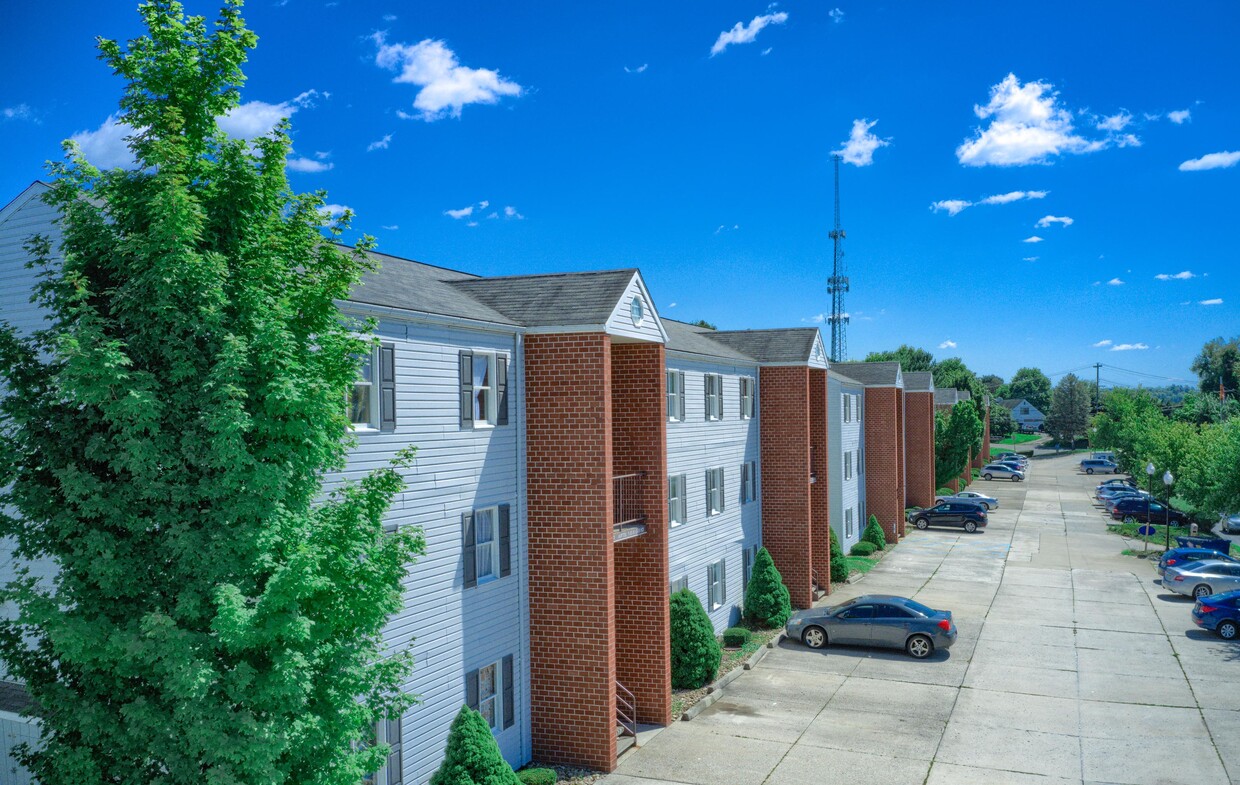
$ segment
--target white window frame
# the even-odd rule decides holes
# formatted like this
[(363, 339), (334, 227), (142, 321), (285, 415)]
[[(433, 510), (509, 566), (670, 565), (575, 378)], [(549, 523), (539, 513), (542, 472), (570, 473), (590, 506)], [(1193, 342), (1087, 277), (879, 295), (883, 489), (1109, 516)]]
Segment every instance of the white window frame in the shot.
[(717, 610), (726, 604), (726, 559), (722, 559), (708, 565), (708, 601), (711, 607), (711, 611)]
[(707, 470), (706, 475), (707, 507), (707, 518), (720, 514), (725, 511), (726, 507), (724, 495), (724, 469), (720, 467)]
[[(360, 785), (389, 785), (402, 782), (403, 772), (391, 772), (388, 765), (390, 756), (385, 756), (383, 765), (375, 771), (363, 776)], [(387, 744), (392, 745), (393, 741), (388, 735), (391, 723), (386, 720), (381, 720), (372, 725), (372, 745)], [(398, 719), (395, 723), (399, 732), (402, 724)], [(398, 738), (394, 743), (398, 747), (402, 744), (402, 740)], [(362, 746), (370, 746), (363, 743)], [(403, 754), (401, 758), (403, 764)]]
[(846, 424), (852, 421), (852, 394), (843, 394), (842, 396), (843, 406), (843, 420)]
[(752, 578), (753, 570), (756, 560), (757, 551), (759, 546), (754, 544), (743, 549), (743, 588), (747, 590), (748, 585)]
[(853, 510), (851, 507), (845, 510), (845, 538), (851, 538), (854, 533), (854, 517)]
[(853, 478), (853, 456), (852, 451), (845, 451), (843, 459), (844, 473), (844, 480), (850, 480)]
[(678, 578), (670, 581), (669, 590), (669, 594), (673, 594), (680, 590), (689, 588), (689, 579), (687, 574), (683, 574)]
[[(473, 402), (474, 428), (488, 428), (495, 427), (497, 423), (498, 405), (498, 392), (496, 388), (497, 360), (498, 354), (495, 352), (472, 350), (474, 376), (471, 380), (473, 393)], [(486, 369), (486, 378), (491, 382), (487, 385), (477, 384), (479, 363)], [(478, 403), (479, 390), (487, 392), (485, 403), (486, 412), (481, 412)]]
[[(502, 661), (496, 661), (483, 666), (478, 669), (478, 711), (488, 723), (493, 733), (497, 733), (503, 730), (503, 699), (504, 693)], [(493, 691), (489, 694), (484, 694), (483, 687), (483, 673), (489, 669), (493, 669)], [(486, 711), (489, 705), (492, 715), (488, 721)]]
[(668, 480), (668, 517), (670, 526), (677, 526), (686, 522), (687, 518), (687, 475), (681, 474), (679, 475), (669, 475)]
[[(477, 585), (501, 578), (500, 555), (500, 524), (499, 505), (476, 509), (473, 513), (475, 544), (475, 557)], [(480, 537), (482, 529), (481, 524), (483, 515), (489, 515), (491, 522), (490, 530), (491, 538), (484, 542)], [(489, 571), (484, 574), (484, 563)]]
[(684, 397), (681, 387), (681, 372), (675, 370), (666, 370), (667, 417), (669, 422), (683, 422), (685, 418), (683, 405)]
[(740, 419), (745, 420), (753, 419), (755, 411), (754, 400), (755, 381), (753, 377), (739, 376), (740, 400)]
[[(353, 389), (346, 403), (347, 412), (350, 419), (351, 427), (354, 431), (379, 431), (379, 410), (380, 406), (379, 393), (380, 384), (378, 380), (380, 360), (379, 347), (375, 346), (370, 353), (370, 380), (362, 379), (362, 367), (358, 368), (358, 378), (354, 380)], [(353, 408), (352, 404), (353, 396), (360, 386), (364, 386), (369, 388), (367, 395), (367, 404), (370, 416), (366, 422), (353, 421)]]
[(750, 461), (742, 464), (741, 469), (741, 503), (744, 504), (755, 501), (757, 497), (756, 468), (756, 462)]
[(704, 386), (705, 418), (709, 421), (718, 421), (723, 419), (723, 397), (722, 393), (723, 383), (722, 374), (704, 374)]

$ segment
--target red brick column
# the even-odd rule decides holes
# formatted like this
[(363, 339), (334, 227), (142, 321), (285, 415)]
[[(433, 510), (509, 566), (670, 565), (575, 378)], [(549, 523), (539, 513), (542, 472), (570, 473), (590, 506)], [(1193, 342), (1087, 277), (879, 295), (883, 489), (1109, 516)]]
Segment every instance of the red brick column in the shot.
[(981, 455), (981, 465), (985, 465), (991, 462), (991, 435), (990, 406), (987, 405), (983, 413), (983, 422), (984, 426), (982, 450)]
[(810, 441), (815, 459), (816, 481), (809, 486), (811, 513), (812, 568), (817, 572), (818, 585), (825, 591), (830, 591), (830, 498), (829, 491), (832, 457), (829, 450), (828, 433), (827, 370), (811, 368), (809, 372), (809, 411)]
[(759, 403), (762, 426), (760, 430), (762, 521), (762, 540), (790, 592), (792, 604), (798, 608), (812, 607), (811, 565), (812, 561), (810, 484), (810, 424), (808, 367), (762, 367), (760, 371)]
[(905, 392), (907, 412), (906, 425), (906, 471), (907, 481), (906, 506), (928, 507), (933, 505), (935, 494), (934, 436), (935, 432), (933, 393), (928, 391)]
[(614, 769), (616, 754), (615, 685), (616, 676), (611, 464), (612, 456), (610, 338), (604, 334), (528, 335), (525, 340), (529, 602), (532, 740), (536, 760), (580, 765), (605, 771)]
[(904, 510), (907, 506), (907, 440), (906, 405), (904, 389), (897, 389), (897, 404), (898, 424), (897, 428), (898, 444), (897, 456), (899, 463), (899, 470), (898, 474), (899, 486), (900, 513), (898, 523), (898, 531), (901, 538), (906, 536), (907, 519)]
[(900, 476), (901, 471), (898, 403), (900, 390), (893, 387), (867, 387), (865, 391), (865, 418), (866, 494), (867, 512), (875, 516), (882, 527), (889, 543), (898, 541), (899, 524), (903, 517), (904, 496)]
[(615, 582), (616, 668), (618, 680), (635, 695), (638, 722), (663, 725), (671, 723), (671, 685), (666, 440), (666, 372), (664, 345), (644, 343), (640, 344), (613, 344), (611, 351), (613, 472), (617, 475), (643, 473), (641, 511), (645, 514), (646, 534), (615, 544)]

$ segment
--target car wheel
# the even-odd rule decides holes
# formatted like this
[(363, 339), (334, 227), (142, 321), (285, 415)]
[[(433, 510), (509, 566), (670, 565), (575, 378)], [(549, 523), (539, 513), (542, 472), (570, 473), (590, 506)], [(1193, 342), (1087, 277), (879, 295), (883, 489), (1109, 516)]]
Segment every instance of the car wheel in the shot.
[(810, 648), (815, 649), (821, 649), (827, 645), (827, 636), (825, 631), (822, 627), (816, 626), (809, 626), (803, 633), (802, 641)]
[(1091, 468), (1087, 468), (1086, 471), (1086, 475), (1090, 475), (1094, 474), (1094, 470)]
[(1197, 585), (1193, 590), (1193, 598), (1200, 599), (1211, 595), (1214, 593), (1211, 587), (1206, 584)]
[(919, 529), (924, 530), (928, 528), (929, 523), (928, 519), (922, 517), (915, 520), (915, 526)]
[(1136, 523), (1137, 519), (1132, 515), (1126, 515), (1122, 518), (1124, 523)]
[(993, 506), (987, 503), (982, 504), (988, 512), (994, 509)]
[(974, 533), (977, 529), (977, 524), (972, 521), (966, 521), (964, 525), (964, 530), (969, 533)]
[(1238, 629), (1236, 621), (1230, 620), (1226, 620), (1218, 625), (1217, 630), (1220, 637), (1226, 640), (1234, 640), (1237, 636)]
[(906, 644), (906, 652), (915, 659), (923, 659), (929, 656), (934, 651), (934, 646), (930, 638), (924, 635), (918, 634), (909, 638)]
[(1014, 482), (1018, 482), (1020, 481), (1020, 477), (1016, 476), (1014, 476), (1010, 479)]
[(992, 480), (992, 475), (989, 473), (983, 475), (984, 479), (988, 481)]

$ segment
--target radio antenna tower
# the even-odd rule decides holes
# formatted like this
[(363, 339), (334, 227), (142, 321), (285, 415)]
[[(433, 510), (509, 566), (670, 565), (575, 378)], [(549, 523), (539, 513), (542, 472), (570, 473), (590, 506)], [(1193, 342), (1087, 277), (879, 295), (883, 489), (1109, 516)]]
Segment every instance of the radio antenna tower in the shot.
[(846, 326), (850, 318), (844, 308), (844, 295), (849, 289), (849, 278), (845, 275), (844, 258), (842, 242), (846, 235), (841, 227), (839, 177), (841, 155), (833, 153), (834, 171), (834, 225), (828, 236), (833, 240), (833, 270), (828, 282), (828, 291), (832, 297), (832, 309), (829, 321), (831, 328), (831, 344), (830, 361), (835, 362), (844, 362), (847, 357)]

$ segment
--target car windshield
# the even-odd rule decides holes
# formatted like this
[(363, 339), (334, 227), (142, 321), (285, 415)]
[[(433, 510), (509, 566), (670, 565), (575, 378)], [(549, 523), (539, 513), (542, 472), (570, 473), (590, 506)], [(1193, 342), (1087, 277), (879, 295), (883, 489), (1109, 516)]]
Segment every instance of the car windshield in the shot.
[(852, 598), (831, 609), (832, 615), (837, 614), (849, 608), (857, 603), (858, 598)]
[(911, 600), (905, 600), (903, 603), (904, 607), (915, 612), (928, 617), (934, 615), (936, 612), (932, 609), (926, 606)]

